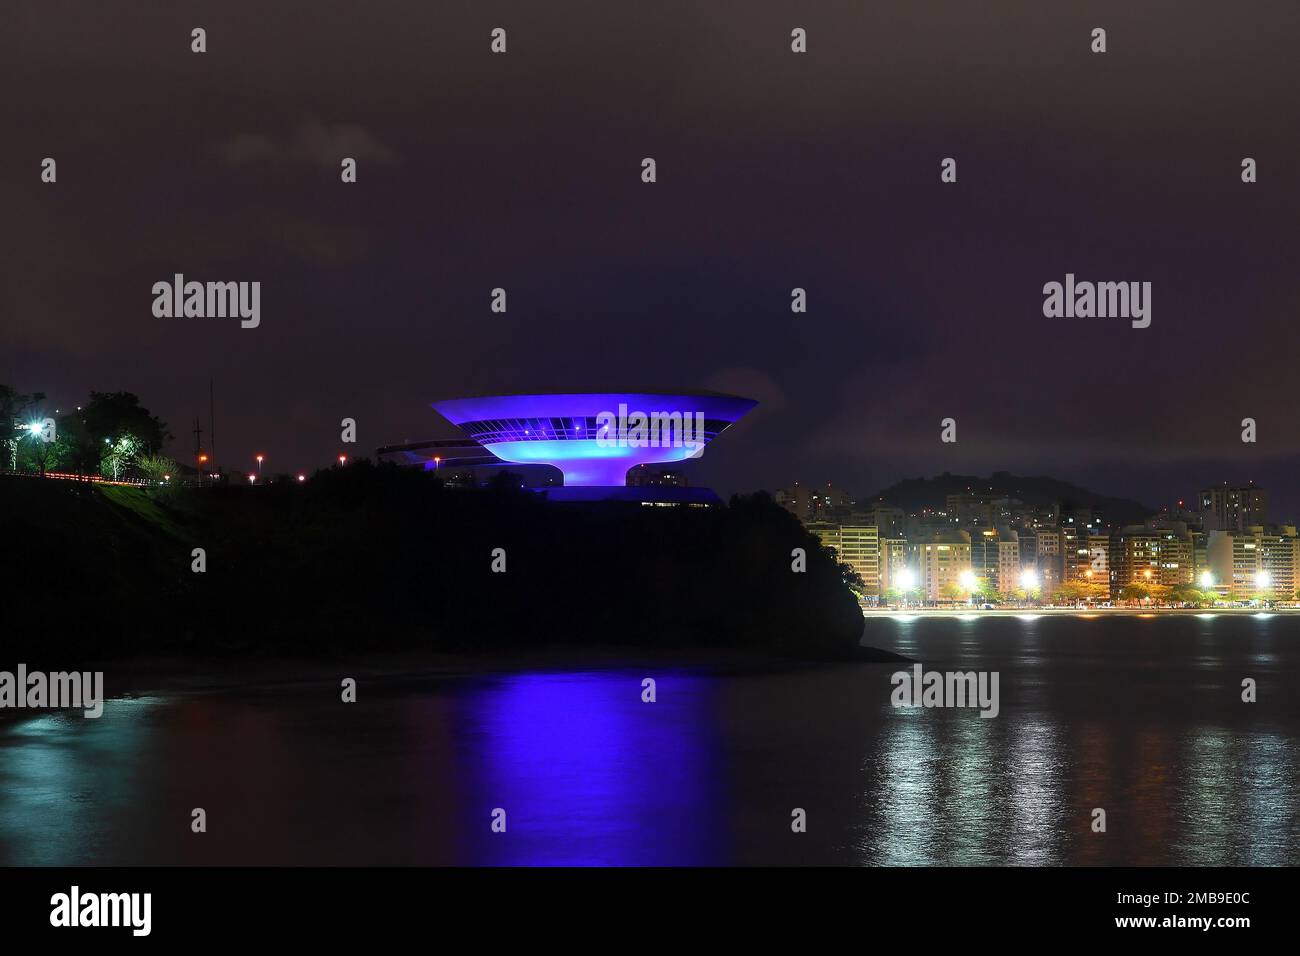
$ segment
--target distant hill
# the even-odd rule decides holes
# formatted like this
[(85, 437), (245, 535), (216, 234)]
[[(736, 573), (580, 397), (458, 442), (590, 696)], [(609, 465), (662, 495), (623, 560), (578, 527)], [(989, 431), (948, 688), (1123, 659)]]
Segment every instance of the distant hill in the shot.
[(883, 499), (886, 504), (911, 512), (925, 508), (943, 508), (948, 495), (967, 491), (1017, 499), (1036, 506), (1059, 503), (1063, 510), (1087, 506), (1099, 511), (1108, 522), (1115, 526), (1140, 523), (1158, 511), (1136, 501), (1103, 495), (1058, 479), (1046, 476), (1017, 476), (1002, 471), (986, 477), (944, 473), (935, 477), (906, 479), (880, 491), (867, 500)]

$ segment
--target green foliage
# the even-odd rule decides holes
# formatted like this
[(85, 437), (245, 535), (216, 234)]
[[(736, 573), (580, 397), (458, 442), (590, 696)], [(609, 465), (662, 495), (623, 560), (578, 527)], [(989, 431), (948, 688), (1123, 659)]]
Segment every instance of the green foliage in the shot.
[(1210, 604), (1217, 598), (1217, 594), (1211, 589), (1207, 591), (1198, 588), (1191, 584), (1177, 584), (1170, 589), (1169, 598), (1172, 602), (1181, 603)]
[(45, 399), (45, 394), (38, 392), (28, 395), (19, 393), (10, 386), (0, 383), (0, 452), (4, 456), (0, 468), (13, 468), (21, 470), (39, 470), (39, 461), (50, 457), (52, 449), (33, 449), (32, 444), (42, 444), (39, 439), (33, 438), (27, 426), (33, 418), (45, 418), (44, 412), (37, 413)]
[(162, 447), (171, 436), (162, 422), (139, 403), (138, 397), (128, 392), (91, 392), (88, 401), (79, 409), (64, 414), (57, 420), (55, 442), (43, 442), (26, 428), (30, 422), (53, 416), (44, 406), (45, 397), (42, 393), (20, 394), (10, 386), (0, 384), (0, 452), (4, 459), (0, 467), (29, 471), (65, 470), (81, 474), (126, 477), (131, 475), (134, 459), (141, 454), (160, 460)]
[(1120, 600), (1132, 602), (1144, 601), (1151, 597), (1151, 591), (1147, 586), (1135, 582), (1126, 585), (1120, 590), (1119, 595)]
[(103, 476), (116, 479), (128, 477), (128, 470), (141, 448), (139, 441), (132, 435), (125, 434), (115, 440), (105, 439), (105, 449), (100, 461), (100, 472)]
[(163, 423), (140, 404), (137, 396), (127, 392), (102, 393), (91, 391), (89, 400), (78, 414), (87, 436), (103, 444), (114, 445), (129, 436), (137, 450), (152, 454), (160, 452), (167, 439), (171, 437)]
[(161, 482), (168, 479), (177, 480), (180, 474), (178, 465), (172, 458), (159, 454), (146, 454), (139, 454), (134, 460), (135, 470), (139, 477), (152, 481)]

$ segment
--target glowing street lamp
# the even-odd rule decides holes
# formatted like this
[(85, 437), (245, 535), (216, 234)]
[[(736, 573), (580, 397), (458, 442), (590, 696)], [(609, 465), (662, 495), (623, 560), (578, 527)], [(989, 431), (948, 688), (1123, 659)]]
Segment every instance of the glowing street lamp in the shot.
[(972, 569), (967, 569), (960, 572), (958, 578), (958, 582), (961, 587), (968, 591), (974, 591), (978, 580)]
[(300, 474), (296, 477), (299, 483), (305, 482), (306, 478), (305, 474)]
[(1271, 587), (1271, 574), (1266, 570), (1261, 570), (1255, 574), (1255, 582), (1258, 589), (1262, 591), (1267, 590)]
[(338, 456), (338, 460), (340, 467), (344, 466), (347, 459), (346, 455), (342, 454)]
[(248, 478), (250, 485), (254, 484), (257, 476), (253, 474), (248, 474)]
[(1027, 591), (1031, 591), (1038, 588), (1040, 584), (1039, 578), (1036, 572), (1032, 569), (1024, 569), (1019, 578), (1020, 585)]
[(262, 468), (262, 464), (264, 457), (261, 453), (255, 456), (258, 467), (258, 474), (260, 475)]
[(1208, 590), (1214, 588), (1214, 578), (1212, 573), (1207, 570), (1202, 572), (1199, 578), (1199, 582), (1203, 590)]
[(898, 569), (894, 575), (894, 583), (900, 593), (902, 605), (906, 605), (908, 595), (916, 586), (916, 577), (913, 571), (908, 568), (904, 567)]

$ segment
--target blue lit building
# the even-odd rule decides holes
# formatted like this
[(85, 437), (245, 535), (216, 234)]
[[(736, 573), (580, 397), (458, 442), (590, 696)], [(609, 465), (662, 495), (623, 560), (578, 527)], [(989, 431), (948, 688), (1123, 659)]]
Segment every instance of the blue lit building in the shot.
[[(464, 439), (409, 444), (378, 449), (380, 458), (460, 475), (476, 474), (508, 462), (534, 487), (564, 487), (566, 491), (553, 494), (556, 498), (639, 498), (651, 494), (650, 487), (628, 488), (626, 478), (630, 468), (655, 464), (673, 464), (699, 457), (718, 435), (757, 405), (752, 399), (701, 391), (697, 393), (559, 393), (458, 398), (435, 402), (432, 407), (464, 434)], [(655, 486), (652, 494), (665, 499), (715, 499), (708, 490)], [(552, 468), (562, 473), (559, 482)]]

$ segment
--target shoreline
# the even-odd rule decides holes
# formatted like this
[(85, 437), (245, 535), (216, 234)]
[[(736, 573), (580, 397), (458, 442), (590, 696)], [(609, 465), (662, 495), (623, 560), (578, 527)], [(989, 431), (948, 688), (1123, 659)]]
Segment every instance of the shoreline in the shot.
[(1300, 607), (1248, 608), (1217, 607), (1207, 608), (1090, 608), (1043, 606), (1031, 606), (1012, 608), (980, 609), (975, 607), (908, 607), (862, 608), (864, 620), (927, 617), (971, 619), (977, 617), (1024, 617), (1030, 615), (1074, 616), (1089, 619), (1104, 617), (1128, 617), (1153, 618), (1171, 616), (1196, 616), (1200, 617), (1224, 615), (1243, 616), (1300, 616)]

